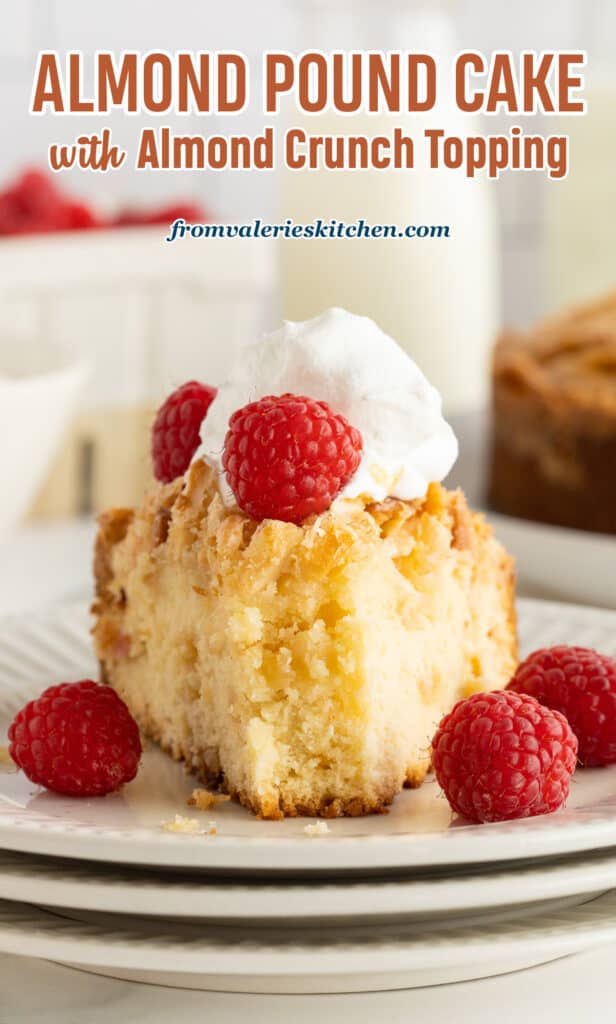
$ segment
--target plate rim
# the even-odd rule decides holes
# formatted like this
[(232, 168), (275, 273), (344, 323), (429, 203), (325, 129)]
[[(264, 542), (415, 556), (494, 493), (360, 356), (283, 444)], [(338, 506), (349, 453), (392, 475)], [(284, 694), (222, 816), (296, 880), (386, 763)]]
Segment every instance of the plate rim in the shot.
[(126, 918), (123, 927), (108, 928), (106, 920), (76, 920), (67, 915), (61, 916), (38, 906), (0, 902), (0, 950), (31, 956), (101, 966), (139, 969), (238, 975), (255, 973), (335, 975), (339, 973), (371, 971), (386, 974), (402, 970), (417, 970), (433, 968), (435, 955), (440, 966), (447, 958), (452, 967), (475, 963), (478, 956), (499, 959), (522, 947), (525, 953), (542, 956), (548, 951), (556, 956), (612, 941), (616, 935), (616, 892), (615, 888), (574, 906), (502, 922), (493, 920), (436, 931), (389, 923), (378, 930), (371, 925), (321, 930), (314, 927), (310, 940), (304, 931), (296, 933), (289, 942), (289, 930), (200, 927), (178, 924), (162, 929), (159, 921)]
[(246, 920), (325, 919), (339, 917), (395, 917), (434, 914), (479, 912), (587, 895), (616, 887), (616, 849), (605, 856), (591, 855), (581, 862), (567, 858), (553, 862), (509, 867), (489, 872), (364, 878), (296, 880), (256, 880), (208, 878), (201, 875), (158, 875), (133, 869), (96, 869), (94, 862), (73, 862), (49, 857), (46, 861), (25, 855), (13, 856), (0, 851), (0, 901), (32, 903), (58, 908), (124, 914), (127, 905), (135, 915), (188, 920)]

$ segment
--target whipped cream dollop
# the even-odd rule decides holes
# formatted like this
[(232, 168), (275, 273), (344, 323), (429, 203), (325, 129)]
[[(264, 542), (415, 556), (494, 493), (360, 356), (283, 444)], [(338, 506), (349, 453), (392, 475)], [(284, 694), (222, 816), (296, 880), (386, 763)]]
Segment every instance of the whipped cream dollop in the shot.
[(379, 501), (391, 496), (409, 500), (424, 497), (430, 482), (443, 480), (453, 465), (459, 452), (456, 437), (442, 414), (441, 397), (412, 359), (370, 319), (335, 307), (306, 322), (287, 322), (278, 330), (241, 348), (230, 372), (209, 409), (201, 429), (201, 445), (194, 458), (204, 458), (217, 470), (223, 500), (228, 506), (236, 503), (222, 468), (223, 446), (231, 415), (240, 408), (267, 395), (278, 395), (289, 392), (326, 402), (361, 432), (364, 448), (359, 468), (341, 495)]

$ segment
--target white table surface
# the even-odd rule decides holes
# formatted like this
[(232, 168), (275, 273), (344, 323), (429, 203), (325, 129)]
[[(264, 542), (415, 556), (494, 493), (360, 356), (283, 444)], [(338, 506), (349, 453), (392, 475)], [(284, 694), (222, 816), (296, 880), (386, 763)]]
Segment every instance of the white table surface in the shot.
[(45, 962), (7, 956), (0, 961), (0, 1024), (142, 1024), (241, 1024), (315, 1024), (333, 1024), (350, 1021), (357, 1024), (429, 1022), (435, 1024), (603, 1024), (613, 1019), (615, 945), (598, 952), (571, 957), (529, 970), (482, 981), (389, 993), (325, 996), (274, 996), (225, 994), (179, 990), (106, 979)]
[[(352, 1021), (357, 1024), (383, 1020), (391, 1024), (430, 1020), (430, 1024), (533, 1024), (572, 1024), (602, 1022), (613, 1018), (616, 987), (614, 976), (616, 945), (511, 975), (474, 982), (400, 992), (338, 996), (250, 996), (183, 991), (101, 978), (46, 962), (7, 956), (0, 957), (0, 1024), (105, 1024), (109, 1022), (140, 1024), (191, 1024), (195, 1022), (269, 1024), (275, 1020), (298, 1024)], [(95, 528), (91, 522), (25, 528), (0, 547), (0, 615), (18, 614), (59, 601), (86, 599), (91, 595), (91, 546)]]

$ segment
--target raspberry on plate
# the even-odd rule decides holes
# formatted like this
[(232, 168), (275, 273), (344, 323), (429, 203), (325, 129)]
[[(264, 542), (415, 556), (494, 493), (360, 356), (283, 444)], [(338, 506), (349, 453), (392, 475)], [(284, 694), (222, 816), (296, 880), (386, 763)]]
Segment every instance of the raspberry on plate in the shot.
[(356, 472), (360, 464), (362, 449), (362, 436), (342, 415), (335, 413), (327, 403), (288, 393), (280, 396), (267, 396), (240, 409), (231, 417), (225, 441), (222, 463), (226, 476), (240, 509), (256, 520), (273, 519), (299, 524), (310, 515), (324, 512)]
[(460, 702), (442, 719), (432, 742), (434, 771), (437, 779), (454, 811), (473, 822), (494, 822), (538, 815), (555, 811), (563, 805), (568, 795), (570, 780), (577, 760), (577, 740), (565, 718), (558, 712), (545, 707), (532, 697), (507, 691), (476, 694)]
[(157, 479), (164, 483), (169, 483), (184, 473), (190, 464), (192, 458), (199, 445), (201, 424), (217, 392), (215, 388), (195, 381), (190, 381), (176, 389), (165, 401), (158, 410), (152, 429), (152, 454), (154, 473)]
[(616, 763), (616, 660), (587, 648), (562, 645), (536, 651), (521, 663), (508, 687), (512, 691), (529, 694), (545, 705), (564, 714), (578, 739), (580, 764), (587, 766), (598, 766)]
[(135, 777), (142, 751), (138, 727), (121, 698), (109, 687), (89, 680), (74, 683), (63, 683), (50, 687), (20, 710), (9, 728), (10, 756), (32, 782), (60, 794), (74, 796), (99, 796), (112, 792)]

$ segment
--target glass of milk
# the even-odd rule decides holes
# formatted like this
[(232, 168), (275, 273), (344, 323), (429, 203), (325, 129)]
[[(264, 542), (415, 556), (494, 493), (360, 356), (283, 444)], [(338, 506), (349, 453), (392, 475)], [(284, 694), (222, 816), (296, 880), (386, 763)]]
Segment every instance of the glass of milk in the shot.
[(553, 310), (592, 298), (616, 287), (616, 250), (613, 227), (616, 210), (616, 178), (614, 172), (616, 157), (616, 135), (614, 131), (616, 108), (616, 68), (614, 63), (613, 42), (616, 30), (616, 7), (611, 0), (596, 0), (595, 4), (580, 5), (577, 39), (587, 46), (588, 56), (583, 94), (587, 104), (587, 114), (561, 118), (551, 130), (570, 135), (569, 173), (565, 179), (551, 182), (544, 187), (545, 211), (545, 243), (544, 254), (549, 308)]
[(281, 248), (282, 312), (286, 319), (305, 319), (334, 304), (371, 317), (409, 352), (442, 394), (447, 413), (475, 410), (484, 404), (487, 389), (489, 349), (500, 319), (499, 254), (493, 184), (465, 178), (463, 171), (431, 170), (423, 130), (432, 126), (460, 136), (479, 131), (476, 120), (455, 110), (451, 97), (451, 68), (457, 52), (450, 17), (438, 3), (323, 3), (314, 0), (304, 5), (303, 49), (342, 50), (360, 49), (395, 50), (432, 53), (438, 63), (439, 87), (436, 107), (426, 114), (341, 114), (301, 115), (294, 106), (286, 110), (287, 123), (317, 134), (389, 134), (396, 125), (415, 139), (415, 167), (411, 170), (358, 171), (324, 170), (282, 172), (278, 214), (306, 223), (318, 217), (352, 222), (361, 217), (368, 223), (450, 225), (449, 238), (284, 240)]

